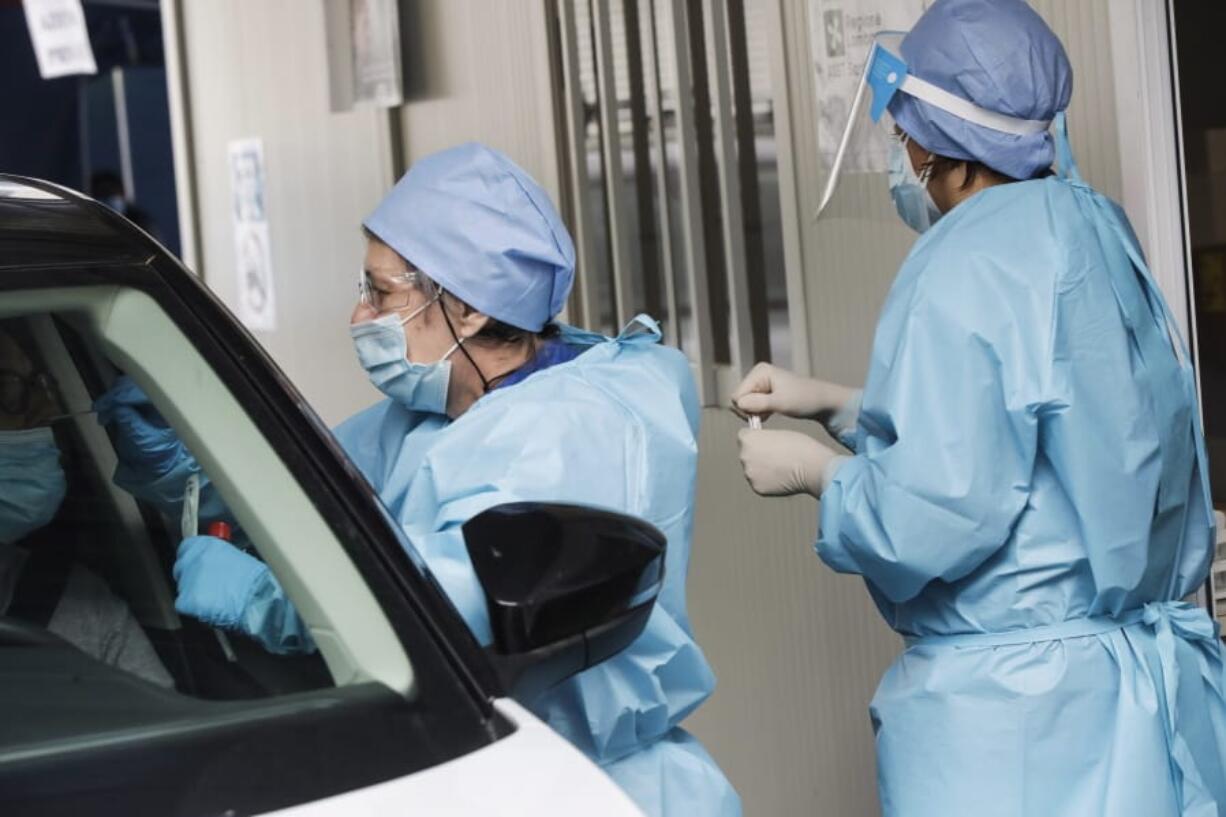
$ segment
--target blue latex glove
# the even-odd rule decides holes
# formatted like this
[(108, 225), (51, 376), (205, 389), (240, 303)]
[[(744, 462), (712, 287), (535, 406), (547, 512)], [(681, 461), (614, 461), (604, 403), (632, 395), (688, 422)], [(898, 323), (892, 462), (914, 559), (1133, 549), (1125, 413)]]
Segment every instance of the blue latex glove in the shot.
[(154, 504), (165, 514), (176, 517), (181, 513), (186, 482), (192, 474), (200, 476), (200, 498), (199, 519), (231, 518), (226, 507), (191, 453), (178, 437), (177, 433), (164, 419), (148, 397), (130, 377), (123, 375), (93, 405), (100, 423), (111, 430), (119, 462), (113, 477), (115, 484), (142, 500)]
[(176, 611), (213, 626), (242, 633), (255, 639), (271, 652), (279, 654), (314, 652), (315, 646), (309, 632), (276, 579), (265, 564), (222, 539), (201, 535), (182, 540), (172, 572), (179, 589), (175, 603)]
[(180, 466), (185, 458), (191, 457), (173, 429), (162, 417), (146, 394), (128, 376), (122, 375), (111, 388), (94, 402), (93, 407), (100, 423), (114, 431), (116, 452), (122, 464), (135, 471), (144, 472), (151, 480), (163, 476)]

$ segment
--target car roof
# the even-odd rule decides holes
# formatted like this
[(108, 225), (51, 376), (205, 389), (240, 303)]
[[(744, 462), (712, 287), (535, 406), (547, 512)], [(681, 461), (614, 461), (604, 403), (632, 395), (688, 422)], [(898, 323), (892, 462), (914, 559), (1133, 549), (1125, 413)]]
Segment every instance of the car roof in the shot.
[(117, 213), (84, 195), (52, 183), (8, 174), (0, 174), (0, 272), (18, 267), (80, 265), (84, 263), (104, 265), (142, 263), (165, 251), (151, 238)]

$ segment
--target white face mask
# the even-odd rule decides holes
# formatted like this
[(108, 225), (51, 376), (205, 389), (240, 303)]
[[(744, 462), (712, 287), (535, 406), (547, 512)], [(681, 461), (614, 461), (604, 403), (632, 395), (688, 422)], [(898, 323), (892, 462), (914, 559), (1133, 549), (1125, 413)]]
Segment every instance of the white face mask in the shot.
[(891, 140), (888, 175), (890, 194), (899, 215), (905, 223), (921, 235), (940, 219), (942, 215), (932, 198), (927, 188), (926, 180), (920, 178), (915, 172), (905, 147), (905, 136)]
[(351, 326), (350, 332), (360, 364), (366, 370), (371, 381), (381, 392), (413, 411), (440, 414), (446, 413), (451, 367), (449, 357), (460, 347), (459, 343), (454, 344), (440, 360), (432, 363), (414, 363), (408, 360), (408, 349), (404, 326), (422, 313), (440, 298), (437, 296), (402, 319), (394, 312)]

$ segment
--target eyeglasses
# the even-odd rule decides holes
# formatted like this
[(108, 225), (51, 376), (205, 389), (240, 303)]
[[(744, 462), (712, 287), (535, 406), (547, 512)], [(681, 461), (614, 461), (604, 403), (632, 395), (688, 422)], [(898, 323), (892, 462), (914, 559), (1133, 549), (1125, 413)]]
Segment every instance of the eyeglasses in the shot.
[(359, 300), (380, 313), (395, 311), (407, 308), (411, 300), (411, 293), (415, 290), (423, 291), (428, 295), (433, 295), (433, 283), (417, 270), (407, 270), (396, 273), (391, 279), (391, 288), (386, 284), (377, 284), (365, 268), (361, 268), (359, 272), (358, 289)]
[(30, 410), (34, 394), (37, 389), (43, 390), (44, 394), (52, 394), (51, 380), (44, 374), (38, 373), (27, 376), (11, 370), (0, 369), (0, 410), (11, 415), (24, 415)]

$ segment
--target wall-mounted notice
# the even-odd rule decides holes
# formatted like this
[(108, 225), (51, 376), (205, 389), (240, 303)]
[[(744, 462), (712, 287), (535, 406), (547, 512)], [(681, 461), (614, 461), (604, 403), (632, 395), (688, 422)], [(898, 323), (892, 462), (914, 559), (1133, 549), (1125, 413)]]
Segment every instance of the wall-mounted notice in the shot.
[(97, 67), (89, 39), (81, 0), (23, 0), (27, 24), (42, 79), (48, 79), (77, 74), (97, 74)]
[(270, 332), (276, 330), (275, 296), (267, 211), (265, 164), (262, 139), (250, 138), (231, 141), (228, 147), (236, 260), (238, 318), (250, 329)]
[(402, 91), (398, 12), (396, 4), (390, 0), (350, 0), (351, 16), (351, 34), (353, 61), (353, 94), (355, 103), (366, 103), (382, 107), (391, 107), (403, 103)]
[[(932, 0), (809, 0), (810, 49), (815, 76), (817, 140), (824, 168), (830, 168), (848, 118), (869, 50), (876, 35), (882, 32), (906, 33), (914, 24)], [(866, 129), (852, 138), (841, 171), (886, 171), (889, 141), (882, 129)]]
[(402, 104), (404, 91), (400, 35), (399, 7), (396, 0), (323, 0), (324, 9), (331, 109), (336, 112), (349, 111), (356, 106), (394, 107)]

